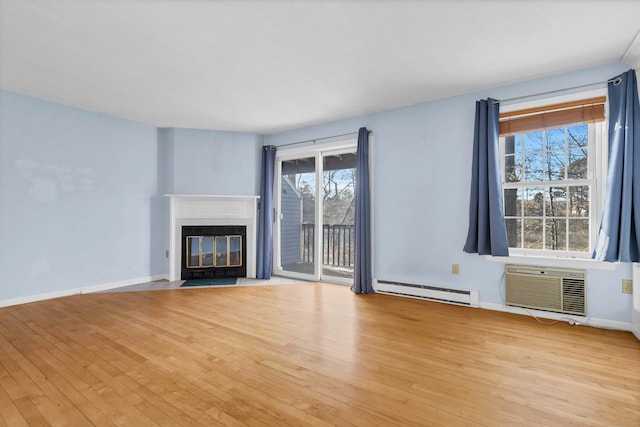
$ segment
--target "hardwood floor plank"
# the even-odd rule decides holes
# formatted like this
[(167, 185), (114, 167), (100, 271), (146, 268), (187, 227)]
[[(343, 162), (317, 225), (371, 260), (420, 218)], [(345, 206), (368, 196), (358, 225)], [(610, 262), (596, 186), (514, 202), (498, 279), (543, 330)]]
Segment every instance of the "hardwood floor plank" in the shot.
[(339, 426), (383, 425), (482, 426), (505, 425), (631, 425), (640, 422), (640, 343), (629, 333), (570, 326), (562, 322), (547, 327), (528, 317), (382, 295), (357, 296), (346, 287), (324, 284), (196, 289), (79, 295), (0, 309), (0, 425), (195, 425), (262, 426), (285, 425)]
[[(28, 424), (10, 397), (5, 390), (4, 386), (0, 386), (0, 409), (0, 426), (11, 426), (9, 427), (28, 426)], [(8, 374), (2, 369), (0, 369), (0, 385), (4, 385), (8, 379)]]
[(31, 396), (32, 400), (47, 419), (58, 419), (68, 425), (87, 425), (88, 421), (83, 414), (68, 398), (68, 393), (62, 392), (58, 387), (64, 387), (66, 383), (55, 370), (51, 369), (47, 358), (43, 359), (39, 355), (40, 345), (43, 341), (40, 335), (32, 333), (26, 324), (16, 325), (22, 334), (19, 344), (21, 348), (30, 348), (29, 353), (20, 353), (21, 357), (14, 357), (17, 369), (21, 369), (33, 382), (40, 390), (39, 394)]

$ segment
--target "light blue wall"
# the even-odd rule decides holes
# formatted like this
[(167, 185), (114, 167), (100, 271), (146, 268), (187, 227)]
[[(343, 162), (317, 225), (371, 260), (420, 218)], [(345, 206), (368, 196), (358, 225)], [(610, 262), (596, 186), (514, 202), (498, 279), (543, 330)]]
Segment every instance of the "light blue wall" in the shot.
[(173, 157), (173, 169), (172, 192), (176, 194), (255, 195), (259, 194), (259, 177), (261, 165), (261, 149), (263, 136), (251, 133), (227, 132), (206, 130), (182, 129), (172, 129)]
[(17, 298), (147, 276), (164, 272), (157, 255), (163, 255), (163, 248), (153, 248), (153, 234), (158, 232), (152, 200), (158, 194), (157, 130), (153, 127), (5, 91), (0, 92), (0, 300)]
[[(355, 131), (363, 125), (372, 130), (374, 245), (374, 276), (379, 278), (479, 290), (479, 300), (484, 303), (502, 304), (499, 286), (505, 263), (487, 261), (484, 257), (464, 253), (462, 249), (467, 234), (469, 191), (475, 105), (476, 100), (489, 97), (501, 99), (581, 85), (605, 80), (630, 68), (625, 64), (617, 63), (604, 66), (477, 92), (379, 113), (267, 136), (264, 143), (274, 145)], [(588, 310), (591, 317), (630, 323), (631, 297), (620, 292), (622, 278), (631, 278), (630, 265), (618, 265), (614, 271), (588, 270)], [(460, 264), (460, 275), (451, 275), (452, 263)]]

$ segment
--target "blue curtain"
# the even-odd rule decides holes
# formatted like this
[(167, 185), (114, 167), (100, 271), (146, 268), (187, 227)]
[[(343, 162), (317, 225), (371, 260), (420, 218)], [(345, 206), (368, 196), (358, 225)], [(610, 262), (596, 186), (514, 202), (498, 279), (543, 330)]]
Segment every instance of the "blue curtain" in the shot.
[(366, 127), (359, 128), (356, 158), (356, 178), (355, 201), (355, 251), (354, 274), (354, 283), (352, 287), (353, 292), (363, 294), (369, 294), (374, 293), (372, 282), (371, 247), (371, 229), (369, 171), (369, 133)]
[(608, 83), (609, 121), (609, 145), (608, 172), (603, 216), (594, 252), (593, 258), (604, 261), (617, 262), (640, 262), (639, 252), (640, 244), (640, 165), (640, 111), (635, 70), (629, 70), (619, 76), (619, 83), (612, 82)]
[(499, 105), (491, 98), (476, 102), (475, 130), (473, 152), (472, 177), (469, 210), (469, 224), (467, 238), (463, 251), (470, 253), (476, 253), (480, 255), (509, 256), (503, 206), (503, 195), (501, 181), (498, 140), (499, 136)]
[(270, 279), (272, 274), (273, 256), (273, 235), (274, 213), (274, 199), (273, 195), (276, 146), (264, 146), (262, 154), (262, 170), (260, 200), (260, 207), (258, 219), (257, 264), (257, 270), (256, 274), (258, 279)]

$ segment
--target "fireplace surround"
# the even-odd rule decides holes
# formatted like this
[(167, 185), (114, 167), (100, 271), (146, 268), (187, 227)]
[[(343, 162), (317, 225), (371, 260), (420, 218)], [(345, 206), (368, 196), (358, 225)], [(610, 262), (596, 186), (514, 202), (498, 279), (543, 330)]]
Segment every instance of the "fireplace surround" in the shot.
[[(183, 227), (241, 226), (246, 228), (245, 249), (245, 258), (246, 278), (256, 278), (256, 244), (257, 222), (257, 201), (260, 196), (228, 195), (198, 195), (168, 194), (170, 201), (170, 222), (169, 281), (181, 280), (182, 272), (182, 255), (186, 240), (182, 238)], [(230, 236), (236, 235), (233, 233), (226, 233)], [(228, 244), (234, 244), (230, 240)]]
[(182, 226), (181, 279), (185, 280), (224, 277), (246, 277), (246, 226), (231, 225), (233, 226)]

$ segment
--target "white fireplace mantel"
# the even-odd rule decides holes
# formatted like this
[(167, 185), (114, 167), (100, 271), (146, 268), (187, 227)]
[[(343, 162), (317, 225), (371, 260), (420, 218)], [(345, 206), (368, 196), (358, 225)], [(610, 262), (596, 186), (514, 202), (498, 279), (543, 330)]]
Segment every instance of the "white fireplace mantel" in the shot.
[(256, 272), (257, 201), (260, 196), (230, 195), (204, 195), (168, 194), (164, 196), (170, 197), (170, 262), (169, 281), (180, 280), (182, 245), (181, 235), (183, 226), (194, 226), (198, 225), (211, 226), (239, 225), (246, 226), (246, 269), (248, 278), (256, 278)]

